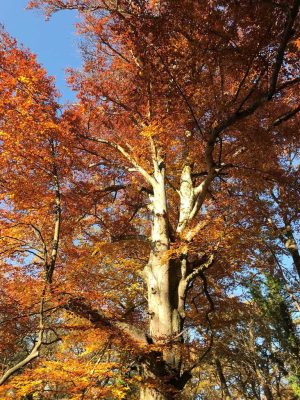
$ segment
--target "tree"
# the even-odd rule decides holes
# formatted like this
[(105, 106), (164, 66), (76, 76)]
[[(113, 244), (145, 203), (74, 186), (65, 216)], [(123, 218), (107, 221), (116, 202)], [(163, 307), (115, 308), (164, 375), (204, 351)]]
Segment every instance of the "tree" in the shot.
[[(251, 294), (247, 302), (242, 302), (237, 298), (232, 298), (230, 303), (224, 304), (220, 317), (214, 316), (215, 323), (218, 327), (215, 337), (213, 355), (205, 364), (205, 369), (200, 367), (188, 388), (191, 394), (194, 392), (198, 394), (201, 399), (218, 398), (230, 399), (234, 398), (257, 399), (263, 398), (270, 399), (295, 399), (297, 388), (298, 342), (299, 338), (294, 334), (295, 328), (291, 319), (291, 305), (287, 294), (284, 290), (284, 286), (280, 280), (271, 276), (257, 279), (257, 273), (251, 284)], [(288, 380), (293, 385), (285, 385)], [(235, 313), (231, 312), (234, 306)]]
[[(39, 278), (43, 268), (48, 307), (56, 311), (46, 318), (49, 329), (55, 326), (53, 340), (70, 334), (67, 322), (72, 314), (106, 333), (113, 349), (105, 350), (115, 364), (105, 364), (101, 371), (91, 373), (85, 381), (75, 383), (74, 396), (131, 396), (137, 395), (117, 379), (117, 374), (134, 386), (130, 376), (141, 376), (140, 399), (169, 399), (178, 396), (213, 349), (228, 292), (228, 282), (233, 283), (237, 272), (248, 271), (255, 265), (258, 270), (265, 270), (255, 262), (265, 254), (265, 241), (262, 233), (260, 201), (288, 176), (289, 172), (281, 159), (292, 147), (297, 155), (300, 132), (297, 128), (299, 105), (299, 1), (276, 2), (268, 1), (203, 1), (76, 1), (39, 0), (30, 2), (30, 7), (44, 7), (48, 16), (59, 10), (77, 9), (81, 17), (79, 33), (83, 35), (83, 71), (70, 71), (69, 82), (78, 93), (78, 103), (68, 108), (58, 118), (56, 106), (51, 103), (50, 114), (43, 111), (45, 100), (40, 99), (38, 124), (44, 125), (39, 115), (47, 115), (56, 126), (50, 129), (50, 158), (43, 160), (53, 168), (44, 180), (24, 164), (25, 175), (15, 171), (16, 188), (10, 211), (15, 215), (23, 198), (29, 199), (21, 214), (30, 218), (35, 198), (20, 192), (20, 184), (33, 176), (37, 203), (49, 192), (48, 211), (56, 201), (54, 228), (48, 228), (42, 260), (34, 260)], [(58, 363), (68, 356), (81, 372), (86, 359), (79, 357), (94, 339), (93, 334), (87, 339), (81, 331), (77, 349), (71, 349), (59, 360), (60, 347), (56, 342), (53, 351)], [(71, 390), (62, 377), (60, 384), (34, 384), (31, 389), (45, 393), (50, 390), (71, 396)], [(219, 355), (213, 361), (225, 395), (230, 396)], [(117, 347), (134, 348), (132, 370), (122, 371), (129, 353), (119, 354)], [(33, 163), (40, 154), (39, 145), (24, 149)], [(28, 128), (44, 147), (45, 143), (39, 125)], [(40, 336), (35, 345), (43, 343), (44, 327), (41, 322), (39, 330)], [(14, 130), (18, 125), (17, 108), (10, 123)], [(52, 258), (46, 258), (50, 241), (52, 245)], [(32, 273), (28, 278), (21, 268), (22, 279), (32, 279)], [(266, 218), (273, 212), (265, 206)], [(23, 230), (18, 238), (23, 241), (26, 234)], [(26, 135), (27, 129), (21, 127), (20, 135)], [(109, 377), (108, 368), (118, 372)], [(14, 100), (15, 87), (8, 96)], [(5, 118), (2, 131), (8, 132)], [(45, 208), (37, 216), (43, 219)]]
[[(7, 370), (1, 380), (2, 384), (13, 373), (38, 356), (43, 339), (45, 298), (49, 295), (47, 286), (42, 282), (51, 281), (57, 255), (60, 227), (61, 206), (60, 199), (60, 185), (57, 172), (57, 148), (56, 144), (58, 128), (56, 114), (58, 109), (57, 96), (51, 79), (47, 77), (45, 72), (37, 63), (34, 56), (24, 49), (18, 48), (16, 43), (2, 29), (0, 38), (1, 50), (1, 101), (0, 106), (1, 120), (1, 253), (3, 257), (2, 286), (1, 300), (2, 304), (2, 332), (3, 342), (10, 347), (3, 351), (3, 358), (6, 359), (14, 340), (18, 340), (19, 318), (26, 320), (25, 329), (20, 330), (25, 337), (31, 332), (30, 316), (38, 316), (38, 336), (30, 352), (18, 363)], [(39, 297), (40, 301), (37, 312), (30, 309)], [(34, 275), (42, 273), (45, 277), (38, 280), (34, 279)], [(27, 285), (31, 289), (23, 293), (23, 285)], [(22, 265), (23, 271), (19, 271)]]

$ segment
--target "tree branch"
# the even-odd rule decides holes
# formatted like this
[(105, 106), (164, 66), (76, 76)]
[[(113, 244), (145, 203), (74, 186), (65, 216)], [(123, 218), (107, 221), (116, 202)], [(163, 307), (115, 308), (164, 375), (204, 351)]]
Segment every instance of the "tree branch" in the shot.
[(214, 262), (214, 255), (210, 255), (207, 261), (196, 268), (186, 277), (186, 282), (189, 283), (193, 280), (198, 276), (205, 270), (212, 266)]
[(105, 139), (92, 137), (84, 135), (80, 135), (85, 139), (100, 143), (105, 144), (113, 148), (123, 155), (130, 163), (145, 179), (152, 187), (156, 185), (156, 181), (144, 168), (139, 165), (136, 161), (123, 147), (118, 144)]
[(285, 51), (289, 40), (293, 33), (293, 26), (298, 14), (300, 4), (300, 0), (294, 0), (292, 8), (288, 10), (288, 14), (286, 24), (283, 33), (282, 37), (281, 42), (278, 49), (272, 74), (270, 82), (270, 86), (268, 94), (269, 99), (272, 98), (275, 93), (279, 74), (284, 58)]
[(96, 327), (110, 332), (114, 336), (118, 335), (124, 337), (135, 345), (141, 347), (145, 345), (149, 344), (150, 340), (144, 332), (134, 326), (122, 321), (115, 321), (107, 318), (104, 314), (99, 311), (94, 309), (83, 301), (83, 299), (79, 298), (72, 298), (65, 304), (64, 308), (69, 311), (83, 318), (88, 320)]
[(44, 308), (45, 298), (47, 283), (45, 283), (42, 293), (41, 298), (39, 315), (40, 319), (39, 324), (39, 331), (37, 339), (31, 351), (28, 356), (12, 367), (6, 371), (0, 380), (0, 386), (4, 384), (12, 375), (21, 369), (33, 360), (39, 356), (40, 350), (43, 343), (44, 323), (43, 318), (44, 320)]
[(52, 243), (52, 249), (50, 258), (50, 262), (46, 264), (46, 276), (47, 282), (51, 283), (54, 270), (56, 262), (59, 244), (60, 233), (61, 223), (61, 200), (60, 187), (57, 166), (55, 160), (56, 157), (54, 141), (51, 139), (51, 151), (53, 159), (53, 180), (55, 196), (55, 202), (54, 217), (55, 215), (54, 229)]
[(294, 116), (299, 112), (300, 112), (300, 105), (290, 111), (283, 114), (274, 121), (273, 121), (272, 125), (275, 126), (277, 126), (293, 117)]

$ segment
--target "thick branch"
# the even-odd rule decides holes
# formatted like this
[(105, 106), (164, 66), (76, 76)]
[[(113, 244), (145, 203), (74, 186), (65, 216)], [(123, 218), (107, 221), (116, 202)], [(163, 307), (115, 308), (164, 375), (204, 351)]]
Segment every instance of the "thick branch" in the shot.
[(54, 225), (54, 229), (52, 243), (52, 249), (50, 258), (50, 262), (46, 266), (46, 278), (49, 283), (51, 283), (54, 270), (56, 262), (58, 251), (60, 234), (61, 222), (61, 200), (60, 187), (57, 168), (55, 159), (56, 157), (54, 141), (51, 141), (51, 146), (53, 161), (53, 180), (55, 196), (55, 203), (54, 216), (55, 220)]
[[(217, 174), (216, 169), (212, 168), (211, 168), (206, 178), (195, 188), (194, 192), (197, 197), (197, 208), (200, 209), (206, 197), (210, 184), (213, 180)], [(194, 210), (193, 215), (193, 217), (196, 213)]]
[(123, 337), (131, 342), (133, 342), (135, 346), (141, 347), (145, 345), (149, 344), (149, 339), (145, 333), (139, 329), (125, 322), (121, 321), (115, 321), (107, 318), (104, 314), (99, 311), (94, 309), (83, 301), (81, 298), (71, 298), (64, 307), (67, 310), (83, 318), (88, 320), (96, 327), (110, 332), (114, 336), (119, 336)]
[(42, 339), (43, 333), (42, 329), (39, 333), (38, 338), (33, 348), (28, 356), (17, 364), (11, 368), (4, 374), (0, 380), (0, 385), (4, 384), (14, 373), (18, 371), (29, 363), (33, 360), (39, 356), (40, 347), (42, 346)]
[[(214, 256), (210, 255), (207, 261), (194, 268), (192, 272), (186, 276), (185, 275), (186, 271), (186, 267), (185, 269), (183, 276), (179, 284), (178, 290), (178, 294), (179, 302), (178, 309), (181, 316), (183, 319), (185, 316), (185, 301), (188, 289), (189, 286), (196, 277), (202, 275), (204, 270), (208, 269), (213, 264), (214, 260)], [(186, 260), (186, 259), (182, 260), (185, 264)]]
[(292, 8), (288, 12), (287, 20), (282, 37), (281, 42), (278, 49), (272, 74), (271, 76), (269, 92), (269, 98), (272, 98), (275, 93), (279, 74), (281, 67), (283, 63), (285, 51), (289, 40), (293, 33), (293, 27), (298, 14), (300, 4), (300, 0), (294, 0)]
[(290, 111), (283, 114), (279, 117), (273, 122), (273, 126), (277, 126), (293, 117), (294, 116), (299, 112), (300, 112), (300, 105)]
[(131, 234), (121, 234), (123, 235), (113, 236), (112, 237), (112, 242), (127, 241), (132, 241), (130, 240), (138, 241), (142, 241), (149, 242), (149, 237), (145, 236), (147, 235)]
[(217, 358), (215, 358), (215, 362), (217, 371), (220, 381), (222, 390), (224, 393), (226, 397), (226, 400), (231, 400), (232, 398), (226, 380), (220, 360)]
[(212, 265), (214, 261), (214, 256), (212, 255), (210, 255), (207, 261), (196, 268), (189, 274), (186, 278), (187, 283), (189, 283), (197, 277), (202, 272), (212, 266)]
[(136, 161), (123, 147), (116, 143), (109, 141), (105, 139), (86, 136), (82, 136), (86, 139), (96, 142), (100, 143), (105, 144), (113, 148), (123, 155), (130, 163), (145, 179), (152, 187), (156, 184), (155, 180), (144, 168), (139, 165)]
[(0, 380), (0, 386), (6, 382), (13, 374), (17, 372), (32, 361), (33, 360), (39, 356), (40, 350), (41, 347), (43, 343), (44, 323), (44, 309), (45, 297), (47, 285), (47, 283), (45, 283), (42, 293), (41, 298), (39, 314), (40, 321), (39, 322), (39, 331), (37, 340), (34, 346), (28, 356), (15, 365), (5, 372), (1, 379)]
[[(207, 151), (207, 155), (209, 158), (209, 162), (213, 162), (212, 156), (212, 152), (214, 143), (222, 132), (237, 122), (251, 115), (261, 106), (271, 100), (272, 100), (272, 95), (270, 98), (270, 91), (261, 94), (263, 95), (253, 103), (243, 110), (239, 110), (235, 112), (225, 120), (212, 129), (210, 136), (210, 147)], [(291, 80), (285, 82), (278, 86), (275, 90), (273, 94), (281, 93), (284, 90), (300, 82), (300, 76), (299, 76)]]

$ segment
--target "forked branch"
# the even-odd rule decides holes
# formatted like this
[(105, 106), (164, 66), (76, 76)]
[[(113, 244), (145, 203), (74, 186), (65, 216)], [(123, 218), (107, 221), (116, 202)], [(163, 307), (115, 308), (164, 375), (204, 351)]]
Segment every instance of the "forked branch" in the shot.
[(152, 187), (156, 184), (156, 182), (154, 178), (139, 164), (137, 162), (134, 158), (134, 157), (129, 154), (122, 146), (114, 142), (105, 139), (92, 137), (90, 136), (82, 135), (82, 137), (88, 140), (89, 140), (107, 145), (113, 148), (123, 155), (126, 160), (130, 162), (130, 163), (145, 179)]

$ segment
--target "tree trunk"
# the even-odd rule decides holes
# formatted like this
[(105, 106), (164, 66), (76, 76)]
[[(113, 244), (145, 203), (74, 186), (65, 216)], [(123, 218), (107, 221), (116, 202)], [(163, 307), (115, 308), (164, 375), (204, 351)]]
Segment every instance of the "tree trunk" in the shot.
[(285, 242), (285, 246), (290, 253), (292, 257), (296, 271), (297, 271), (299, 277), (300, 279), (300, 258), (299, 249), (297, 245), (291, 226), (287, 225), (285, 231), (287, 239)]
[(220, 360), (217, 358), (215, 358), (215, 362), (218, 375), (220, 380), (222, 392), (225, 394), (225, 400), (230, 400), (232, 399), (226, 380)]
[(183, 244), (180, 255), (175, 260), (170, 258), (170, 236), (166, 192), (164, 160), (153, 146), (154, 179), (149, 180), (153, 189), (153, 193), (150, 197), (150, 208), (152, 212), (152, 223), (151, 242), (152, 246), (148, 263), (144, 270), (144, 278), (147, 284), (148, 296), (148, 311), (150, 318), (149, 331), (152, 341), (161, 348), (160, 353), (154, 357), (150, 356), (142, 364), (142, 374), (145, 385), (141, 391), (141, 399), (145, 400), (168, 399), (174, 399), (192, 376), (188, 370), (182, 373), (181, 368), (181, 345), (183, 341), (182, 333), (185, 316), (185, 300), (189, 285), (199, 273), (212, 264), (214, 257), (205, 255), (206, 263), (203, 259), (203, 254), (196, 255), (199, 259), (193, 262), (188, 262), (188, 250), (189, 244), (202, 227), (201, 221), (191, 228), (190, 223), (197, 214), (203, 203), (210, 183), (215, 175), (215, 170), (210, 165), (208, 175), (202, 183), (195, 188), (193, 184), (190, 165), (185, 165), (182, 170), (179, 194), (180, 200), (179, 217), (176, 234)]
[(154, 343), (161, 346), (161, 350), (156, 354), (152, 353), (142, 365), (142, 373), (144, 384), (140, 396), (140, 400), (160, 400), (174, 398), (174, 392), (177, 391), (176, 384), (180, 378), (181, 357), (178, 347), (178, 343), (182, 341), (181, 331), (183, 322), (178, 310), (178, 287), (180, 279), (179, 273), (175, 264), (169, 260), (169, 256), (168, 252), (170, 247), (169, 231), (164, 176), (164, 169), (156, 170), (155, 176), (156, 182), (153, 188), (153, 196), (150, 197), (152, 212), (152, 247), (148, 263), (144, 270), (144, 276), (147, 284), (148, 296), (149, 330), (150, 336)]

